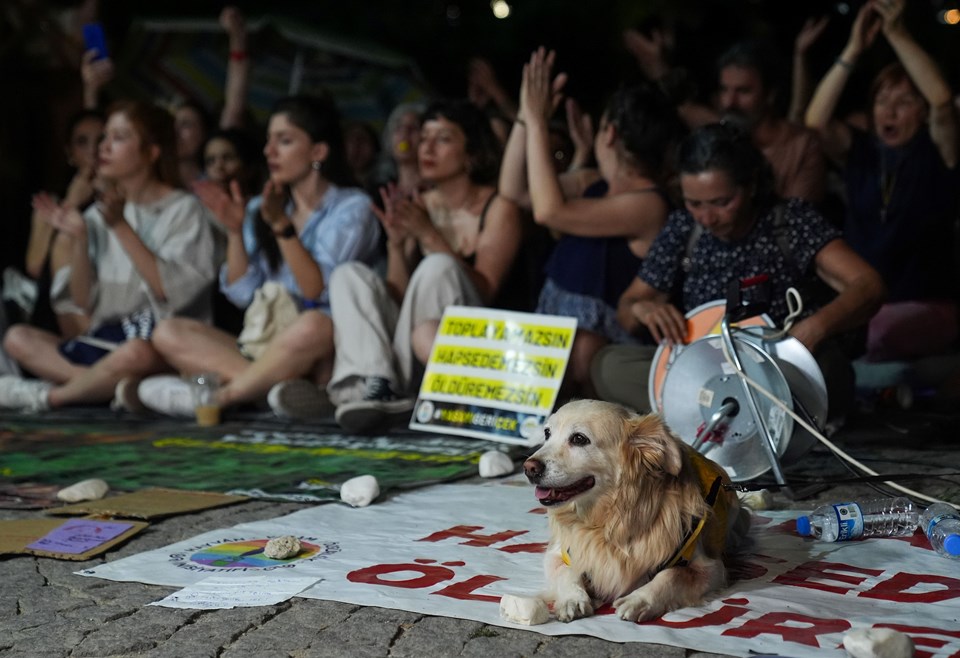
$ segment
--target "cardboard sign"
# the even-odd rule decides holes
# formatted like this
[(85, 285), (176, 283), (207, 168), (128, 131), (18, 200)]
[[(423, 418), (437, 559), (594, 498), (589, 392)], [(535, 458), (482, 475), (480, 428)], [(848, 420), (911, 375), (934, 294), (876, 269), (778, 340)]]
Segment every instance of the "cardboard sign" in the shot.
[(29, 519), (0, 521), (0, 554), (28, 554), (59, 559), (83, 561), (100, 554), (125, 541), (148, 526), (147, 522), (135, 521), (118, 522), (91, 517), (82, 519)]
[(413, 429), (467, 436), (529, 446), (539, 442), (541, 426), (553, 409), (568, 361), (576, 329), (576, 318), (504, 311), (494, 309), (452, 306), (446, 309), (436, 336), (409, 427)]
[(124, 518), (156, 519), (224, 506), (247, 500), (246, 496), (230, 495), (217, 493), (159, 488), (151, 488), (140, 491), (51, 509), (45, 512), (52, 515), (81, 515), (92, 514)]
[(30, 544), (26, 548), (33, 550), (37, 550), (75, 555), (88, 552), (99, 547), (134, 527), (131, 523), (122, 523), (93, 519), (73, 519), (65, 522)]

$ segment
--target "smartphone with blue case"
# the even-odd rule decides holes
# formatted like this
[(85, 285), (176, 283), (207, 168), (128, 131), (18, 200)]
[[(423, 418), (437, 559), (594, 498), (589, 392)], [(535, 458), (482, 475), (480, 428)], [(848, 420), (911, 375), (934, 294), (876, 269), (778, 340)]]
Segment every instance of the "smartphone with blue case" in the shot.
[(100, 23), (95, 22), (83, 25), (83, 35), (85, 46), (85, 50), (96, 50), (97, 53), (93, 61), (104, 59), (109, 56), (103, 29)]

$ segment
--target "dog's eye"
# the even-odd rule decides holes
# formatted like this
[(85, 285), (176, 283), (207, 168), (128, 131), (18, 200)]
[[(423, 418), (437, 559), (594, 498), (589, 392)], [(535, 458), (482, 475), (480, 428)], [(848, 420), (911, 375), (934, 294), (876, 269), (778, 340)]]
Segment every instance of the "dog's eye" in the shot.
[(544, 441), (545, 441), (549, 440), (551, 433), (549, 428), (544, 428)]
[(576, 446), (585, 446), (591, 443), (590, 439), (585, 435), (578, 432), (570, 436), (569, 442), (570, 444)]

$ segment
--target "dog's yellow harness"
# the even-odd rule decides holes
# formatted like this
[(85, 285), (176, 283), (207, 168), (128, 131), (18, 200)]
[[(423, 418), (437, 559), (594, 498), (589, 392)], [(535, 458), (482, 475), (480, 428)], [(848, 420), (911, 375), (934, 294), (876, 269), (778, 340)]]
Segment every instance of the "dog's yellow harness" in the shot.
[[(729, 498), (721, 492), (725, 473), (719, 466), (685, 443), (684, 449), (697, 474), (704, 499), (712, 509), (716, 521), (708, 533), (703, 532), (707, 518), (694, 518), (692, 527), (685, 536), (677, 551), (657, 569), (652, 574), (674, 566), (687, 566), (692, 558), (698, 542), (703, 540), (707, 554), (716, 555), (722, 553), (726, 543), (727, 520), (730, 513)], [(568, 549), (561, 549), (561, 558), (565, 565), (571, 566), (571, 557)]]
[(702, 493), (705, 500), (712, 509), (715, 520), (707, 534), (703, 532), (707, 518), (693, 518), (693, 525), (684, 538), (675, 554), (660, 566), (659, 571), (675, 566), (687, 566), (692, 558), (698, 541), (703, 541), (707, 554), (716, 555), (722, 553), (726, 543), (727, 522), (730, 512), (730, 504), (729, 499), (722, 490), (724, 471), (716, 464), (688, 445), (684, 444), (685, 451), (698, 476)]

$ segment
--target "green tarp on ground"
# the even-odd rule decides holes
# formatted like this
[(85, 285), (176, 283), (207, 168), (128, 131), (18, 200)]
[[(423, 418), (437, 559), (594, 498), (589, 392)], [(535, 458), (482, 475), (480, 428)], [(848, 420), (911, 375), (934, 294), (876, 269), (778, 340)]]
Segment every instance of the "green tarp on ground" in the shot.
[(167, 419), (142, 420), (101, 411), (97, 412), (54, 413), (41, 416), (0, 415), (0, 482), (12, 484), (28, 482), (63, 485), (94, 477), (106, 480), (113, 489), (130, 491), (152, 486), (235, 493), (278, 500), (326, 501), (339, 498), (339, 484), (356, 475), (371, 474), (379, 480), (381, 490), (413, 487), (475, 475), (481, 454), (495, 448), (517, 457), (516, 449), (493, 442), (401, 430), (374, 436), (344, 436), (334, 424), (294, 425), (265, 420), (233, 421), (211, 428), (201, 428), (190, 422)]

